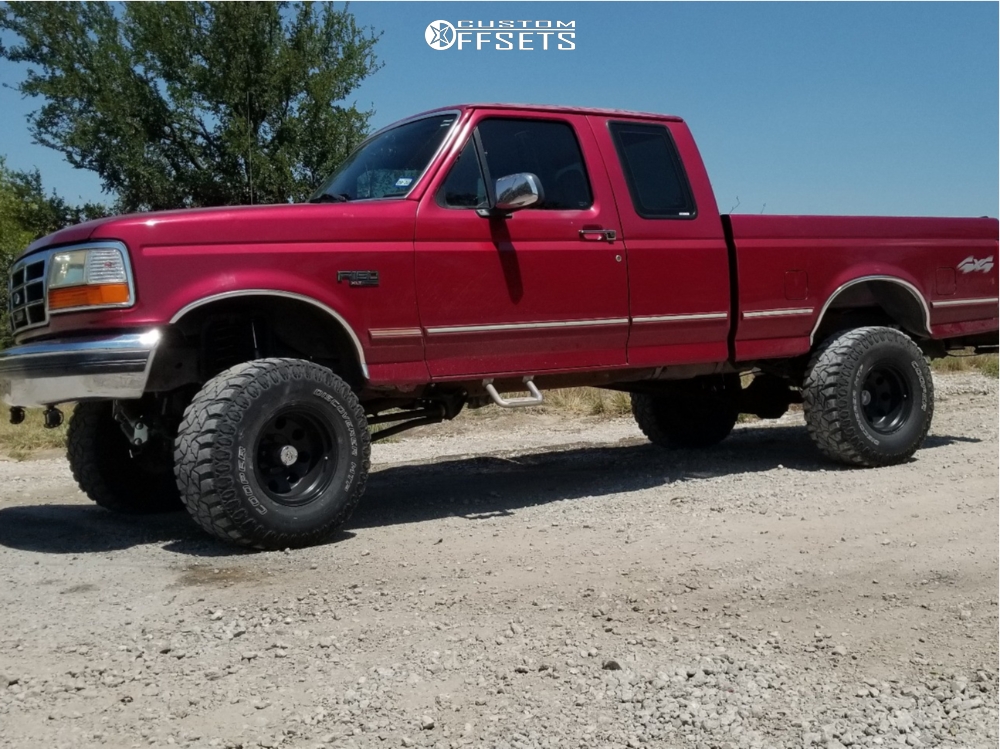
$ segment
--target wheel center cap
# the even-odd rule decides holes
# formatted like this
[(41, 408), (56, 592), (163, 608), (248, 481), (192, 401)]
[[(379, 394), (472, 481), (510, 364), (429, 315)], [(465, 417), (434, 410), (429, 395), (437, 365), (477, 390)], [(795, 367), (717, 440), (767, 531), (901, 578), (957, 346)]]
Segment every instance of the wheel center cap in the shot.
[(286, 466), (292, 466), (298, 459), (298, 450), (294, 447), (290, 445), (284, 445), (279, 452), (279, 458), (282, 464)]
[(866, 390), (861, 392), (861, 402), (863, 406), (869, 405), (872, 397), (869, 391)]

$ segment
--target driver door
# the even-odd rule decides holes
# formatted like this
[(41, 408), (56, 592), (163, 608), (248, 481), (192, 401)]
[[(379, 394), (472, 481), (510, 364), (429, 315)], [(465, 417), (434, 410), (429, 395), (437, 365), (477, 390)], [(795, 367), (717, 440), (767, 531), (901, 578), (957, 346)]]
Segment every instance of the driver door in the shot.
[[(453, 159), (440, 170), (418, 207), (415, 243), (418, 308), (424, 330), (426, 359), (433, 379), (445, 379), (471, 375), (493, 376), (625, 365), (628, 328), (628, 286), (626, 265), (617, 211), (601, 156), (585, 117), (553, 113), (514, 117), (503, 111), (478, 110), (473, 116), (466, 141), (458, 145)], [(476, 210), (486, 205), (486, 180), (529, 171), (540, 179), (544, 201), (505, 216), (488, 217)]]

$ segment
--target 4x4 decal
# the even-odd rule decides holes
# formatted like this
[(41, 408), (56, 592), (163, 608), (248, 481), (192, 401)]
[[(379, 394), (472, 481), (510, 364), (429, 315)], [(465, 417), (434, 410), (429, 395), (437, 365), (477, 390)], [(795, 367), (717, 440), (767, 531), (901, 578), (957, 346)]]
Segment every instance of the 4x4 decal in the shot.
[(978, 259), (970, 255), (957, 265), (959, 271), (966, 274), (974, 272), (981, 272), (988, 273), (994, 266), (994, 259), (993, 255)]

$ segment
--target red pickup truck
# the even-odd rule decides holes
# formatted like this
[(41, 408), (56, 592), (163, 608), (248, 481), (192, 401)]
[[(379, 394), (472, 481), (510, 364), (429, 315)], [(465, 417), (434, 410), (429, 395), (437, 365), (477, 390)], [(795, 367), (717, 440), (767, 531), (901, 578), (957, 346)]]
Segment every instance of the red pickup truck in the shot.
[(18, 345), (0, 354), (0, 388), (16, 423), (27, 406), (45, 406), (48, 425), (62, 421), (58, 403), (76, 401), (67, 436), (70, 465), (82, 489), (101, 506), (123, 512), (156, 511), (183, 504), (201, 526), (221, 539), (262, 549), (319, 543), (345, 522), (366, 487), (371, 441), (456, 416), (465, 407), (539, 405), (546, 387), (597, 386), (629, 392), (638, 426), (654, 443), (671, 448), (706, 448), (726, 438), (741, 412), (774, 418), (801, 401), (809, 434), (825, 456), (859, 467), (893, 464), (908, 460), (926, 438), (934, 408), (933, 382), (924, 356), (967, 346), (996, 350), (998, 324), (997, 219), (721, 215), (688, 125), (676, 117), (611, 110), (489, 104), (431, 110), (371, 135), (306, 204), (229, 207), (120, 216), (69, 227), (33, 243), (11, 268), (9, 313)]

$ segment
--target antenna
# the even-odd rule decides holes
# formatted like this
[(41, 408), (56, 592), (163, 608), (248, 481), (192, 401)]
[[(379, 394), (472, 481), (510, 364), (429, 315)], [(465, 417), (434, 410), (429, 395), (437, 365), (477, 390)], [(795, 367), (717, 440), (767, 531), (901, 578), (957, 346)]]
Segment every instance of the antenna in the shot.
[(248, 143), (247, 166), (248, 172), (249, 194), (250, 205), (254, 205), (253, 189), (252, 166), (252, 153), (253, 143), (250, 137), (251, 133), (250, 118), (250, 93), (248, 90), (247, 95), (247, 125)]

